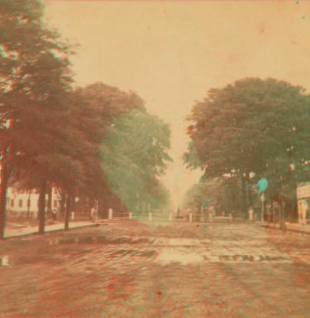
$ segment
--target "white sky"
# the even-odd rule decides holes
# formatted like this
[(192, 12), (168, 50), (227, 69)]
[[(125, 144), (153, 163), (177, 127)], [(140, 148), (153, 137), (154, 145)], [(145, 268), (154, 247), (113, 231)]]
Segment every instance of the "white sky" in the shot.
[(199, 179), (200, 172), (191, 173), (185, 170), (181, 158), (187, 147), (188, 138), (185, 133), (187, 124), (183, 119), (189, 114), (195, 100), (202, 100), (211, 87), (221, 87), (238, 79), (249, 76), (270, 77), (285, 80), (309, 89), (310, 83), (310, 2), (301, 1), (271, 2), (217, 2), (213, 1), (185, 2), (151, 2), (57, 1), (47, 1), (46, 13), (50, 25), (57, 28), (64, 37), (81, 45), (77, 55), (72, 58), (74, 72), (77, 83), (84, 85), (100, 81), (126, 91), (133, 90), (143, 98), (149, 111), (171, 124), (172, 134), (172, 149), (170, 153), (174, 160), (164, 179), (170, 191), (175, 205), (182, 200), (182, 195), (191, 185)]

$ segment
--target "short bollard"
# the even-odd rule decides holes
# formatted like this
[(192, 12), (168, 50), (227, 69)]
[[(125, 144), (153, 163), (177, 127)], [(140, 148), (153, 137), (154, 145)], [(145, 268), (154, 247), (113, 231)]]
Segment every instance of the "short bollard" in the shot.
[(132, 220), (132, 212), (129, 212), (129, 219)]
[(191, 214), (190, 212), (189, 217), (190, 222), (192, 222), (192, 212)]
[(110, 207), (109, 212), (109, 219), (112, 219), (113, 217), (113, 211)]
[(152, 221), (152, 213), (149, 213), (149, 221)]
[(4, 266), (9, 266), (9, 257), (6, 255), (2, 257), (1, 260), (1, 265)]

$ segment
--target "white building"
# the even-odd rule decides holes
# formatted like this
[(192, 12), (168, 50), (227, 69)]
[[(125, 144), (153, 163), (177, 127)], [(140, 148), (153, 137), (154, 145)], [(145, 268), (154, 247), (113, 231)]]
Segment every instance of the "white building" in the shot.
[[(38, 208), (39, 194), (37, 190), (27, 190), (29, 191), (18, 190), (14, 187), (9, 187), (7, 195), (7, 216), (31, 216), (36, 217), (38, 213)], [(58, 212), (60, 205), (61, 197), (57, 189), (58, 188), (52, 188), (52, 198), (51, 196), (52, 204), (52, 210), (56, 209)], [(47, 194), (45, 200), (46, 208), (48, 203), (48, 195)]]
[(308, 182), (306, 183), (299, 183), (297, 187), (297, 195), (298, 215), (298, 223), (305, 224), (309, 223), (309, 217), (310, 197), (310, 183)]

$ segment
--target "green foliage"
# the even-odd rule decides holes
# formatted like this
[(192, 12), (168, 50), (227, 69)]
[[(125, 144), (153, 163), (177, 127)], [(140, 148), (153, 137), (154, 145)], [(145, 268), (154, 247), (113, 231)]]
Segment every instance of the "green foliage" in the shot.
[(43, 3), (37, 0), (28, 1), (24, 0), (0, 0), (0, 158), (2, 183), (0, 205), (0, 238), (2, 237), (5, 223), (6, 192), (10, 177), (20, 182), (20, 187), (27, 188), (37, 187), (41, 189), (40, 210), (40, 233), (44, 231), (44, 193), (52, 182), (66, 192), (69, 197), (75, 195), (77, 188), (86, 195), (100, 196), (110, 185), (129, 205), (136, 200), (137, 195), (141, 196), (142, 203), (157, 204), (168, 200), (167, 191), (157, 177), (162, 175), (170, 158), (166, 152), (169, 147), (170, 128), (158, 119), (146, 113), (142, 99), (132, 92), (128, 93), (101, 83), (96, 83), (83, 88), (71, 89), (72, 80), (69, 57), (73, 53), (71, 44), (61, 41), (59, 33), (49, 28), (43, 21)]
[(169, 126), (154, 116), (149, 115), (144, 109), (134, 111), (122, 116), (112, 124), (104, 138), (102, 145), (102, 167), (110, 186), (128, 207), (136, 210), (138, 202), (145, 202), (156, 206), (159, 202), (166, 203), (167, 199), (167, 192), (158, 180), (166, 168), (167, 161), (172, 161), (167, 152), (170, 147), (170, 131)]
[(294, 164), (295, 170), (290, 174), (295, 181), (309, 178), (309, 147), (310, 129), (309, 96), (304, 95), (304, 89), (298, 86), (293, 86), (288, 83), (271, 79), (263, 80), (256, 78), (247, 78), (229, 85), (222, 89), (214, 89), (210, 90), (205, 100), (196, 104), (189, 119), (192, 123), (188, 130), (191, 140), (188, 153), (184, 155), (185, 163), (191, 167), (203, 167), (206, 177), (217, 177), (232, 173), (240, 175), (252, 173), (269, 179), (282, 179), (290, 172), (290, 164)]

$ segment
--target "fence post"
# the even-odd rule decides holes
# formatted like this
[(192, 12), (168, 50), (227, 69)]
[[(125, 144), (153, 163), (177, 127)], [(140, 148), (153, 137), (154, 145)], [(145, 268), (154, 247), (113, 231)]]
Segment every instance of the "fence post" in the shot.
[(152, 221), (152, 213), (149, 213), (149, 221)]
[(2, 257), (1, 260), (1, 265), (4, 266), (9, 266), (9, 257), (6, 255)]
[(189, 213), (189, 219), (191, 223), (192, 221), (192, 213)]
[(109, 219), (112, 219), (113, 217), (113, 209), (110, 208), (109, 211)]

